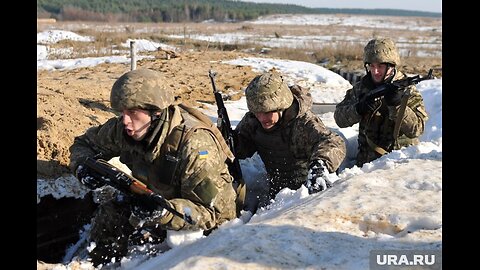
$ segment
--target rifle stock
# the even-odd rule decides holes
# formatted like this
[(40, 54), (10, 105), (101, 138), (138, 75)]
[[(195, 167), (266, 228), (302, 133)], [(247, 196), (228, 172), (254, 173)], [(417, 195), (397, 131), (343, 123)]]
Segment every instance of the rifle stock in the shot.
[(138, 200), (147, 198), (150, 203), (158, 205), (184, 220), (188, 223), (193, 225), (195, 224), (191, 216), (179, 212), (170, 206), (162, 196), (153, 192), (152, 190), (148, 189), (146, 185), (140, 181), (129, 175), (102, 159), (95, 159), (88, 157), (87, 158), (84, 165), (89, 171), (90, 176), (93, 177), (99, 181), (116, 189), (132, 199), (138, 199)]

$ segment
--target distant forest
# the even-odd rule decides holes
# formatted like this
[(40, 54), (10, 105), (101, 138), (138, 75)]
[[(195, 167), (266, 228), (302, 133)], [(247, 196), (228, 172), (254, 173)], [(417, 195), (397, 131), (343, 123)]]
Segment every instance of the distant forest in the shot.
[(37, 0), (37, 18), (54, 18), (61, 21), (66, 20), (72, 21), (76, 20), (89, 21), (122, 22), (199, 22), (207, 20), (214, 20), (220, 22), (231, 22), (255, 19), (262, 15), (277, 14), (352, 14), (375, 15), (406, 16), (433, 17), (442, 17), (441, 13), (387, 9), (346, 9), (312, 8), (289, 4), (269, 4), (224, 0)]

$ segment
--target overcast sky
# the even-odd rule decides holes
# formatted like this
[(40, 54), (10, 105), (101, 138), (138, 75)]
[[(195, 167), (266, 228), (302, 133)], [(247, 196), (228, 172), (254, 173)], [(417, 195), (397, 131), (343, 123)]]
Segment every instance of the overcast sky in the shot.
[(416, 0), (404, 0), (400, 1), (396, 0), (361, 0), (363, 1), (355, 0), (286, 0), (241, 0), (247, 2), (279, 3), (286, 4), (295, 4), (310, 7), (337, 8), (353, 8), (376, 9), (396, 9), (413, 10), (433, 12), (442, 12), (442, 0), (424, 0), (420, 1)]

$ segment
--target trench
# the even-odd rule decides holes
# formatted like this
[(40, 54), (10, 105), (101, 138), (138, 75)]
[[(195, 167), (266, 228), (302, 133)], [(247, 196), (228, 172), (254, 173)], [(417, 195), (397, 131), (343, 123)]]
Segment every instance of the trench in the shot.
[(338, 74), (344, 78), (345, 80), (349, 81), (352, 86), (356, 83), (361, 80), (361, 78), (365, 75), (365, 71), (363, 70), (347, 70), (340, 68), (332, 68), (330, 70)]
[[(50, 195), (43, 196), (40, 202), (37, 206), (37, 259), (46, 263), (62, 263), (68, 248), (75, 244), (80, 239), (80, 231), (84, 225), (90, 223), (92, 215), (98, 206), (93, 200), (91, 191), (82, 198), (65, 197), (57, 199)], [(352, 85), (362, 78), (363, 73), (356, 71), (346, 71), (339, 69), (333, 71), (337, 73), (350, 82)], [(336, 103), (314, 103), (312, 109), (317, 114), (335, 111)]]
[(98, 205), (93, 201), (92, 192), (88, 192), (82, 199), (67, 197), (56, 199), (51, 195), (47, 195), (41, 198), (40, 203), (37, 204), (37, 260), (47, 263), (63, 263), (63, 259), (66, 254), (67, 249), (78, 241), (80, 237), (80, 231), (84, 225), (89, 223), (94, 212)]

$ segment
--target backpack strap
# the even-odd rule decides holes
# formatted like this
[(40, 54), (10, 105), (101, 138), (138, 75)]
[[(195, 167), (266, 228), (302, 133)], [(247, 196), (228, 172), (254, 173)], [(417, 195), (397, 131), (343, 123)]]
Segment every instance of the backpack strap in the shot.
[[(183, 104), (177, 104), (180, 108), (186, 111), (191, 115), (198, 119), (202, 124), (195, 125), (191, 128), (187, 132), (184, 137), (184, 140), (188, 140), (188, 138), (192, 135), (194, 130), (201, 128), (208, 130), (214, 135), (217, 141), (220, 145), (228, 160), (229, 164), (229, 170), (234, 161), (235, 157), (226, 142), (220, 131), (212, 121), (206, 116), (199, 111), (192, 107), (187, 106)], [(245, 205), (246, 193), (246, 184), (242, 176), (238, 179), (234, 179), (233, 184), (235, 190), (237, 195), (236, 202), (236, 207), (237, 217), (241, 216), (241, 211)]]
[(393, 134), (393, 147), (399, 148), (398, 141), (398, 137), (401, 125), (403, 121), (404, 116), (407, 105), (407, 103), (411, 93), (411, 89), (407, 88), (404, 95), (403, 94), (400, 106), (400, 107), (395, 120), (395, 124)]
[[(222, 150), (230, 161), (232, 163), (235, 157), (226, 143), (225, 140), (218, 129), (208, 117), (196, 109), (192, 107), (187, 106), (183, 104), (177, 104), (180, 108), (186, 111), (193, 116), (203, 123), (204, 125), (200, 124), (200, 125), (193, 126), (191, 130), (199, 128), (203, 128), (208, 130), (212, 132), (212, 133), (216, 138), (221, 147)], [(185, 138), (188, 138), (190, 131), (186, 134)]]
[(376, 144), (365, 134), (366, 139), (368, 144), (371, 148), (373, 150), (379, 154), (383, 156), (384, 155), (388, 153), (386, 150)]

